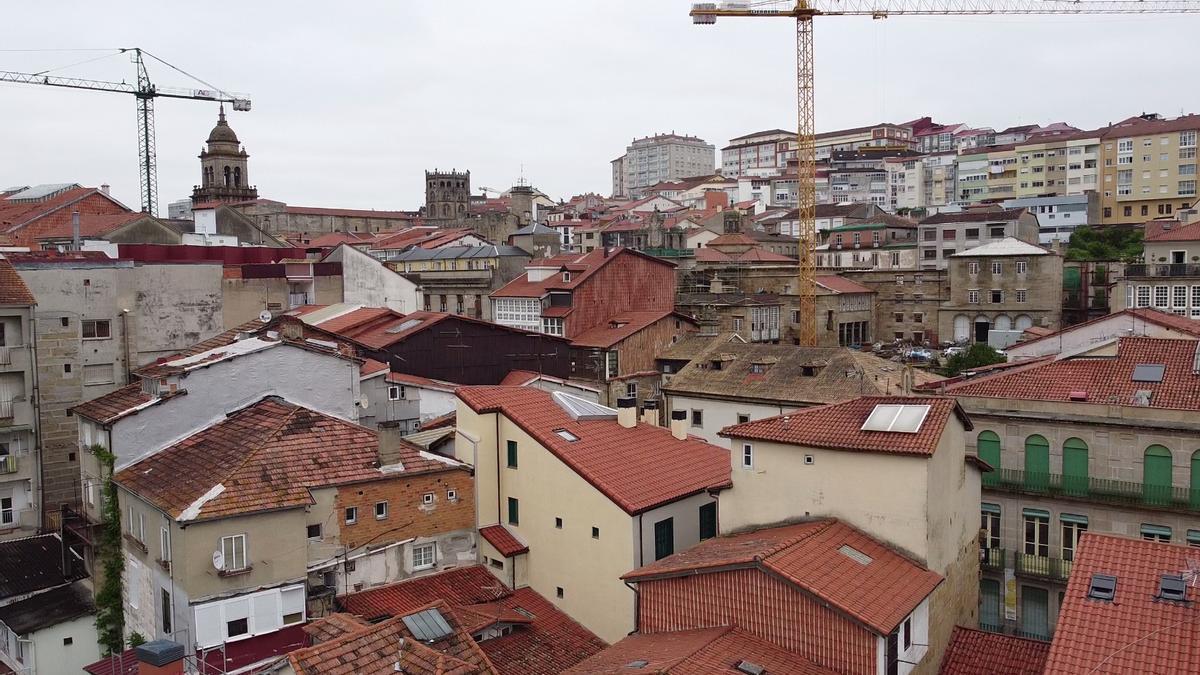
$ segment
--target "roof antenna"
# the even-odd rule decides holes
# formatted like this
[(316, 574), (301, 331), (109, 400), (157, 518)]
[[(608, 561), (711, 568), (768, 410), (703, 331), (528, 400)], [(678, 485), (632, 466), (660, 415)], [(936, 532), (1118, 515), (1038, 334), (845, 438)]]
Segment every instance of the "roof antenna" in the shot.
[(1188, 585), (1195, 587), (1200, 578), (1200, 562), (1193, 558), (1189, 557), (1184, 559), (1188, 570), (1181, 572), (1181, 576)]

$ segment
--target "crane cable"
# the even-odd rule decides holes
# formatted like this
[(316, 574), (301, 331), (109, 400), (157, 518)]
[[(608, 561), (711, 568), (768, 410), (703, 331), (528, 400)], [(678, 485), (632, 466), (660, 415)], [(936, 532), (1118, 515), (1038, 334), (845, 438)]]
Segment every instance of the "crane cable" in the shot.
[(178, 67), (143, 49), (142, 48), (141, 53), (178, 72), (210, 88), (231, 99), (234, 98), (229, 92), (185, 71)]

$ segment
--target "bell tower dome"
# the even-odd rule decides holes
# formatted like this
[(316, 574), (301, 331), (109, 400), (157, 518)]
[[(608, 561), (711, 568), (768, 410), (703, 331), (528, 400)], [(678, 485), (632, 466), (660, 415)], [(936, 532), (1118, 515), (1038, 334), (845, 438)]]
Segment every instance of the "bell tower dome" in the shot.
[(200, 154), (202, 176), (200, 184), (194, 187), (192, 198), (193, 205), (213, 201), (231, 203), (258, 199), (257, 189), (249, 183), (248, 170), (248, 154), (241, 145), (236, 133), (229, 125), (222, 105), (220, 109), (218, 120), (207, 138), (206, 147)]

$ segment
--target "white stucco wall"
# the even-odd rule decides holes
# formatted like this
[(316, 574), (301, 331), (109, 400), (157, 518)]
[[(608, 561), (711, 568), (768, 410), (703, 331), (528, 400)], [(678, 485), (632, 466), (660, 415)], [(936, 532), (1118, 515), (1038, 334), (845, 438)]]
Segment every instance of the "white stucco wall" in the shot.
[[(796, 410), (796, 407), (751, 403), (677, 395), (667, 393), (667, 410), (685, 410), (689, 412), (687, 432), (721, 447), (730, 448), (728, 440), (717, 435), (722, 429), (738, 423), (738, 414), (748, 414), (751, 421), (779, 415)], [(699, 427), (691, 425), (691, 410), (703, 410), (703, 426)]]
[(330, 262), (342, 262), (343, 302), (371, 307), (386, 307), (402, 313), (412, 312), (420, 308), (417, 285), (384, 265), (377, 259), (353, 247), (342, 245), (330, 253), (324, 260)]
[[(95, 616), (90, 614), (69, 621), (63, 622), (36, 632), (32, 637), (36, 663), (34, 675), (53, 675), (82, 673), (84, 666), (99, 660), (100, 653), (95, 626)], [(64, 640), (70, 638), (71, 644), (64, 644)]]

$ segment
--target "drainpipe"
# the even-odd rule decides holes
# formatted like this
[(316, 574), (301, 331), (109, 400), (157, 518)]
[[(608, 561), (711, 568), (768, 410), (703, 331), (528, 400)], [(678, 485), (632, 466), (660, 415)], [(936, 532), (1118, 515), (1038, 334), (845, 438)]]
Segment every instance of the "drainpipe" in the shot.
[[(500, 428), (499, 419), (501, 414), (497, 412), (495, 414), (495, 454), (496, 476), (496, 501), (497, 523), (502, 524), (501, 498), (500, 493), (501, 489), (500, 454), (499, 450), (500, 436), (499, 432)], [(515, 568), (514, 570), (514, 585), (515, 583)]]
[(122, 325), (122, 337), (124, 357), (125, 384), (129, 384), (131, 372), (130, 361), (129, 338), (127, 319), (129, 311), (128, 309), (122, 309), (120, 317)]
[(36, 305), (30, 307), (29, 318), (31, 340), (30, 351), (30, 358), (32, 377), (32, 387), (33, 405), (36, 416), (36, 422), (34, 432), (34, 451), (31, 455), (37, 465), (38, 483), (34, 498), (38, 513), (39, 529), (45, 524), (44, 501), (44, 483), (45, 479), (42, 440), (42, 410), (40, 404), (40, 381), (38, 375), (36, 310)]

